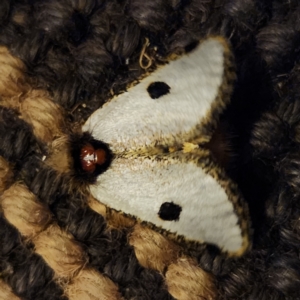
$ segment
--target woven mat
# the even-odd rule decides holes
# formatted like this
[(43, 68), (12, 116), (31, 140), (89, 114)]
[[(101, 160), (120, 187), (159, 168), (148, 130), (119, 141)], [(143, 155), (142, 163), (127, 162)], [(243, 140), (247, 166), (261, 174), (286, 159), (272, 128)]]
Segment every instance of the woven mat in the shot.
[[(0, 6), (0, 299), (83, 299), (181, 300), (212, 299), (300, 299), (300, 225), (299, 221), (300, 171), (299, 105), (300, 4), (296, 1), (227, 0), (155, 1), (39, 0), (2, 0)], [(107, 208), (87, 193), (86, 182), (78, 177), (74, 169), (71, 151), (72, 144), (81, 133), (81, 125), (99, 107), (170, 54), (177, 52), (208, 35), (221, 35), (228, 39), (233, 49), (237, 71), (237, 79), (230, 105), (221, 120), (227, 130), (232, 153), (227, 172), (238, 184), (250, 208), (253, 232), (253, 246), (249, 252), (240, 258), (226, 257), (214, 246), (204, 245), (196, 251), (188, 251), (155, 231)]]

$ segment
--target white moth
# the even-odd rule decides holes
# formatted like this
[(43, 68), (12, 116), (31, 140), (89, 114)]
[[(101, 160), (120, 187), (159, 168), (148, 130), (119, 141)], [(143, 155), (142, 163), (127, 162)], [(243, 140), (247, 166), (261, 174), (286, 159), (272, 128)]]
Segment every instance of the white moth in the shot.
[(246, 206), (241, 198), (235, 185), (214, 161), (209, 150), (202, 146), (209, 141), (215, 129), (220, 115), (230, 99), (231, 84), (234, 78), (230, 62), (230, 51), (225, 39), (218, 37), (205, 39), (195, 50), (159, 68), (126, 92), (114, 98), (90, 116), (82, 130), (91, 134), (94, 139), (107, 143), (114, 154), (114, 158), (108, 170), (98, 176), (96, 184), (90, 186), (91, 193), (97, 199), (111, 208), (132, 216), (171, 236), (193, 243), (210, 243), (216, 245), (223, 251), (232, 255), (241, 255), (249, 246), (249, 225)]

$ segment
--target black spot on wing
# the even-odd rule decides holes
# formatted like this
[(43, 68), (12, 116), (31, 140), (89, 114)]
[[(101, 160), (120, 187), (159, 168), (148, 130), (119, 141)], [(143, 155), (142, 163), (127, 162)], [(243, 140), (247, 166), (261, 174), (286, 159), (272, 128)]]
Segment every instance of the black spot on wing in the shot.
[(147, 90), (149, 94), (152, 99), (157, 99), (169, 93), (170, 92), (170, 88), (166, 83), (162, 82), (153, 82), (148, 86)]
[(199, 44), (199, 41), (195, 41), (191, 43), (185, 47), (185, 52), (188, 53), (192, 52)]
[(181, 206), (178, 205), (173, 203), (174, 202), (166, 202), (162, 204), (158, 213), (159, 217), (164, 220), (167, 221), (175, 221), (179, 220), (180, 214), (182, 210)]

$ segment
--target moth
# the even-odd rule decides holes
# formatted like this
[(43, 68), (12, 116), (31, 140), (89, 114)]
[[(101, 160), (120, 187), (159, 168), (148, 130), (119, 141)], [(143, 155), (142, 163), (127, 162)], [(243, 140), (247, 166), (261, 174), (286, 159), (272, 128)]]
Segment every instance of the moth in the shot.
[(221, 114), (229, 103), (233, 83), (235, 76), (230, 48), (226, 40), (221, 37), (208, 37), (192, 50), (171, 60), (166, 65), (160, 66), (122, 94), (118, 95), (92, 114), (83, 126), (84, 137), (80, 149), (77, 154), (83, 171), (96, 176), (96, 180), (89, 187), (93, 196), (109, 207), (135, 218), (170, 237), (186, 243), (196, 244), (207, 243), (215, 245), (228, 255), (242, 255), (250, 246), (248, 209), (236, 185), (226, 174), (216, 161), (207, 145), (216, 129)]

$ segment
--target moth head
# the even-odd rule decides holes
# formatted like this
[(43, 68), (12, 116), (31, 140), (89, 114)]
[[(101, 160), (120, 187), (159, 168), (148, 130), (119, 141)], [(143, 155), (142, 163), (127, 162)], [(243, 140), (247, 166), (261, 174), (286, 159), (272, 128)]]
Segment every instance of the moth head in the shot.
[(90, 183), (94, 183), (99, 175), (106, 171), (109, 167), (111, 163), (113, 157), (112, 153), (107, 144), (101, 141), (95, 140), (89, 133), (85, 132), (81, 135), (76, 135), (72, 136), (71, 148), (72, 156), (74, 160), (74, 164), (75, 176), (81, 179)]
[(80, 155), (81, 166), (83, 170), (89, 173), (94, 173), (98, 164), (101, 168), (106, 161), (106, 157), (107, 155), (105, 150), (101, 148), (99, 149), (95, 149), (92, 144), (88, 143), (81, 148)]

